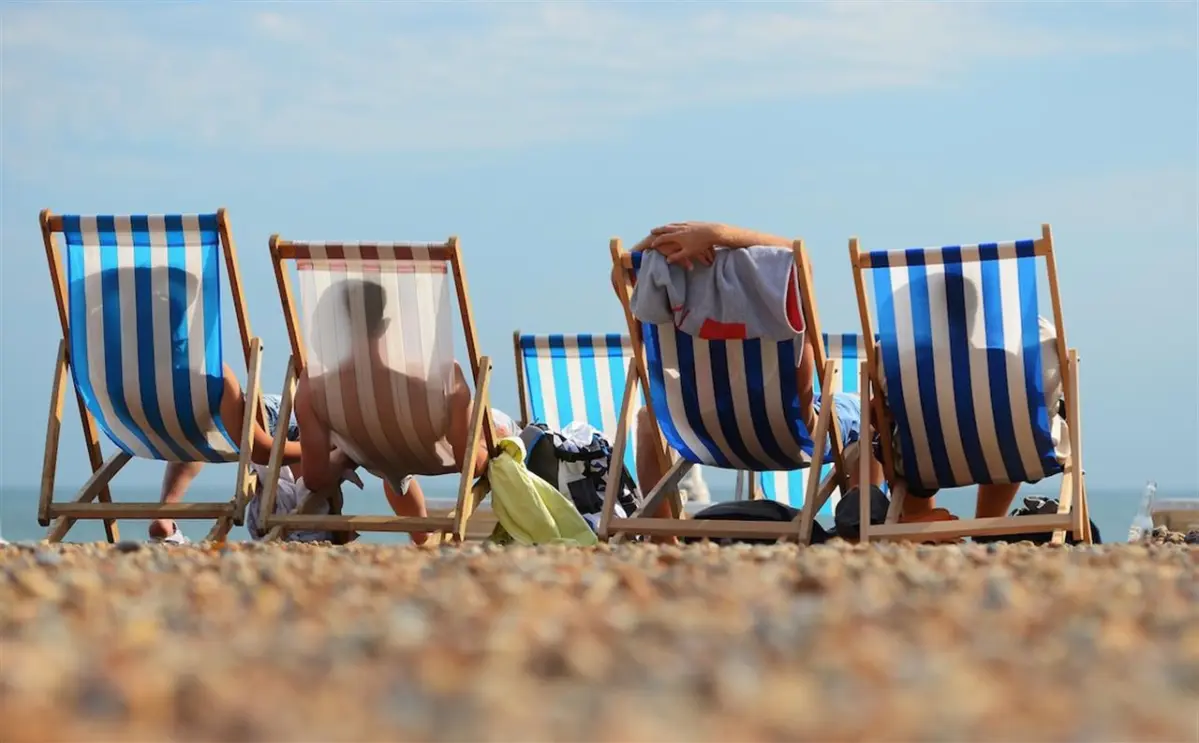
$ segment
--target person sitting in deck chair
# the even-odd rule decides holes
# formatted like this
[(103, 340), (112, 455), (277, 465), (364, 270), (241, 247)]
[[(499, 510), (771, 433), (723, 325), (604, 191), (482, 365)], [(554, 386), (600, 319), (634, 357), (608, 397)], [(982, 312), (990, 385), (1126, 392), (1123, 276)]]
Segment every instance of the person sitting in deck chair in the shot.
[[(355, 450), (364, 443), (349, 442), (334, 432), (330, 424), (326, 390), (333, 385), (340, 393), (354, 390), (357, 379), (370, 378), (376, 400), (391, 399), (395, 388), (405, 389), (420, 440), (432, 449), (429, 457), (461, 466), (468, 454), (474, 458), (473, 477), (484, 474), (489, 459), (485, 441), (481, 438), (475, 452), (465, 452), (471, 416), (471, 392), (461, 367), (455, 362), (449, 390), (444, 392), (448, 405), (448, 421), (431, 421), (426, 400), (441, 396), (444, 391), (427, 389), (427, 381), (392, 368), (382, 347), (389, 320), (386, 316), (387, 293), (379, 283), (365, 279), (344, 280), (341, 291), (328, 291), (315, 311), (318, 317), (330, 318), (329, 312), (341, 314), (330, 322), (333, 327), (350, 328), (350, 315), (361, 307), (365, 336), (347, 332), (349, 344), (367, 343), (366, 349), (350, 349), (340, 364), (325, 364), (329, 370), (318, 376), (310, 376), (307, 368), (300, 374), (295, 399), (296, 418), (300, 429), (301, 468), (305, 487), (315, 492), (333, 485), (342, 468), (330, 453), (335, 446), (384, 481), (387, 499), (396, 516), (427, 517), (425, 498), (418, 482), (403, 462), (386, 462), (385, 457)], [(428, 533), (411, 533), (414, 544), (424, 544)], [(497, 423), (512, 420), (495, 410), (491, 411)], [(369, 370), (356, 369), (358, 359), (369, 359)], [(343, 414), (361, 409), (355, 404), (342, 405)], [(366, 431), (366, 424), (351, 422), (350, 429)], [(512, 435), (511, 425), (498, 431), (498, 436)], [(340, 298), (339, 306), (329, 304), (335, 296)], [(399, 425), (398, 421), (384, 420), (384, 425)], [(344, 375), (349, 375), (351, 384), (344, 384)]]
[[(689, 270), (697, 263), (713, 265), (716, 247), (735, 249), (757, 246), (790, 246), (792, 241), (786, 238), (723, 224), (702, 222), (670, 223), (656, 228), (635, 247), (633, 251), (654, 250), (666, 256), (669, 264), (680, 264)], [(652, 426), (641, 424), (648, 419), (649, 411), (643, 407), (639, 412), (637, 448), (638, 475), (642, 482), (656, 482), (662, 475), (652, 452), (658, 445), (653, 441)], [(978, 486), (976, 517), (1001, 516), (1007, 512), (1019, 488), (1019, 484), (983, 485)], [(813, 395), (814, 361), (810, 347), (805, 344), (803, 356), (796, 373), (805, 424), (813, 431), (820, 399)], [(858, 440), (861, 402), (857, 395), (841, 393), (835, 397), (844, 447)], [(956, 518), (945, 509), (935, 507), (934, 492), (907, 499), (900, 520), (906, 522), (948, 520)], [(871, 481), (876, 487), (883, 481), (880, 442), (876, 435), (872, 448)], [(850, 487), (857, 487), (858, 467), (849, 468)]]
[[(792, 247), (791, 239), (724, 224), (704, 222), (679, 222), (656, 227), (633, 248), (632, 252), (655, 251), (666, 257), (669, 264), (680, 265), (689, 270), (697, 263), (707, 266), (714, 264), (716, 247), (735, 249), (763, 246)], [(648, 407), (643, 406), (637, 411), (636, 456), (638, 481), (642, 483), (657, 483), (665, 475), (654, 452), (658, 449)], [(805, 343), (801, 360), (796, 370), (802, 417), (807, 430), (814, 431), (819, 411), (820, 397), (814, 395), (815, 362), (811, 346)], [(860, 417), (860, 400), (856, 394), (839, 393), (834, 399), (844, 448), (858, 440)], [(877, 486), (883, 482), (883, 471), (877, 459), (872, 458), (871, 484)], [(857, 488), (860, 469), (850, 466), (847, 473), (851, 488)], [(665, 500), (655, 516), (664, 517), (669, 515), (669, 503)], [(802, 311), (797, 306), (788, 308), (788, 314), (798, 316)], [(802, 326), (802, 319), (795, 317), (792, 324)], [(614, 286), (619, 286), (619, 276), (613, 275)]]

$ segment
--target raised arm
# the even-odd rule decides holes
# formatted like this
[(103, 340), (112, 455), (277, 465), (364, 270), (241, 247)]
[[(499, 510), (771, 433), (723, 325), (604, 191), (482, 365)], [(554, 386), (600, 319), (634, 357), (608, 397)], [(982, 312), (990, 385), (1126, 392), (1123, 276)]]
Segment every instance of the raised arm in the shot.
[(736, 249), (757, 246), (790, 246), (792, 241), (788, 238), (726, 224), (707, 222), (681, 222), (657, 227), (636, 247), (646, 250), (655, 250), (667, 256), (669, 263), (680, 263), (690, 270), (695, 260), (710, 266), (714, 259), (714, 252), (717, 247)]

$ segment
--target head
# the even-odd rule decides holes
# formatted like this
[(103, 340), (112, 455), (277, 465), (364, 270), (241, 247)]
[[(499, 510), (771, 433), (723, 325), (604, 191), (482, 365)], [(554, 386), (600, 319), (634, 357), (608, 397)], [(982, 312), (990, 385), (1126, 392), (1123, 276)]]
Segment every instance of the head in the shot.
[(358, 306), (363, 313), (367, 337), (373, 342), (384, 334), (390, 322), (385, 315), (387, 299), (385, 290), (377, 282), (361, 279), (351, 279), (343, 282), (342, 296), (344, 309), (348, 317), (352, 317), (353, 307)]

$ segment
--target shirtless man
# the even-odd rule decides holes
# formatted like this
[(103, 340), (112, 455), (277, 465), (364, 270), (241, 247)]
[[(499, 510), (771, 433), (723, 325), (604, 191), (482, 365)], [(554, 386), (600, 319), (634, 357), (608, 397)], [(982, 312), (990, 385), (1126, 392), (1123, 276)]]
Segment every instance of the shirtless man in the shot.
[[(384, 482), (389, 505), (398, 516), (425, 517), (427, 512), (424, 496), (409, 467), (411, 463), (386, 461), (377, 451), (373, 456), (361, 456), (335, 433), (327, 422), (324, 397), (327, 384), (339, 384), (343, 394), (355, 395), (355, 383), (345, 384), (338, 376), (356, 373), (355, 366), (364, 362), (369, 366), (375, 400), (391, 400), (394, 388), (406, 388), (414, 414), (426, 405), (425, 399), (444, 395), (448, 410), (442, 431), (434, 431), (435, 423), (417, 420), (414, 424), (418, 429), (427, 429), (421, 466), (437, 468), (460, 468), (468, 455), (473, 456), (473, 477), (481, 476), (486, 470), (488, 455), (485, 440), (481, 439), (473, 452), (466, 451), (472, 401), (471, 393), (460, 366), (454, 363), (454, 375), (449, 392), (428, 389), (426, 381), (407, 376), (390, 366), (384, 355), (382, 342), (388, 323), (385, 313), (386, 293), (380, 285), (367, 280), (346, 280), (343, 292), (329, 294), (330, 301), (339, 295), (345, 307), (330, 309), (348, 312), (351, 302), (362, 308), (367, 347), (354, 349), (348, 362), (317, 377), (309, 376), (307, 367), (300, 377), (296, 394), (296, 415), (300, 431), (301, 468), (306, 487), (315, 491), (333, 484), (342, 470), (329, 454), (335, 443)], [(427, 541), (428, 533), (412, 533), (413, 543), (421, 544)], [(384, 427), (399, 426), (396, 420), (382, 420)], [(358, 401), (350, 401), (342, 407), (353, 411)]]
[[(671, 264), (680, 264), (689, 270), (697, 263), (712, 265), (716, 247), (736, 249), (758, 246), (791, 247), (790, 239), (723, 224), (703, 222), (682, 222), (657, 227), (634, 247), (633, 251), (655, 250), (665, 255)], [(654, 441), (647, 408), (638, 411), (637, 460), (639, 482), (648, 484), (659, 481), (664, 473), (658, 465), (654, 451), (659, 445)], [(813, 430), (819, 407), (819, 397), (813, 398), (814, 360), (810, 345), (805, 344), (797, 375), (801, 407), (809, 431)], [(1005, 515), (1018, 489), (1019, 484), (979, 485), (975, 515), (980, 518)], [(840, 393), (835, 398), (844, 447), (859, 439), (860, 403), (858, 395)], [(936, 508), (934, 498), (930, 495), (906, 498), (900, 520), (904, 522), (956, 519), (945, 508)], [(877, 456), (872, 456), (871, 484), (879, 485), (884, 478)], [(859, 467), (851, 467), (849, 474), (851, 488), (857, 486)], [(657, 515), (670, 516), (665, 503)]]

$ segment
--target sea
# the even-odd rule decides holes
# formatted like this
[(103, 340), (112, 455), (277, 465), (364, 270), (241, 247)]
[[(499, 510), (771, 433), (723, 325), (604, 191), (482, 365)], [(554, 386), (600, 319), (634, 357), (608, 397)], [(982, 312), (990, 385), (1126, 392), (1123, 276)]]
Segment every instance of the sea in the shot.
[[(1091, 488), (1088, 494), (1092, 521), (1098, 527), (1102, 542), (1127, 541), (1130, 524), (1141, 502), (1141, 488), (1110, 489)], [(0, 488), (0, 537), (12, 542), (43, 540), (47, 530), (37, 523), (36, 513), (39, 493), (36, 487)], [(390, 513), (380, 485), (369, 482), (363, 492), (348, 486), (344, 490), (347, 513), (384, 515)], [(966, 519), (973, 514), (974, 492), (971, 488), (940, 492), (937, 504)], [(456, 493), (451, 479), (439, 478), (423, 486), (430, 507), (452, 505)], [(65, 542), (93, 542), (106, 540), (101, 521), (79, 521), (70, 529)], [(130, 486), (126, 488), (113, 487), (114, 498), (120, 501), (155, 501), (158, 497), (158, 488)], [(226, 490), (209, 486), (192, 488), (186, 501), (222, 501), (231, 498), (232, 485)], [(121, 538), (127, 540), (146, 540), (148, 522), (139, 520), (118, 521)], [(179, 521), (183, 533), (195, 542), (202, 539), (211, 527), (212, 521)], [(361, 535), (360, 542), (401, 544), (407, 541), (406, 535), (389, 533), (369, 533)], [(1025, 486), (1017, 497), (1016, 506), (1022, 497), (1033, 495), (1049, 495), (1056, 498), (1056, 481), (1050, 483)], [(708, 482), (713, 502), (733, 499), (733, 488), (719, 482)], [(1199, 498), (1199, 491), (1158, 490), (1157, 498)], [(245, 527), (235, 527), (228, 537), (233, 541), (249, 540)], [(56, 494), (55, 501), (67, 501), (75, 494), (64, 489)], [(829, 518), (819, 519), (830, 528)]]

